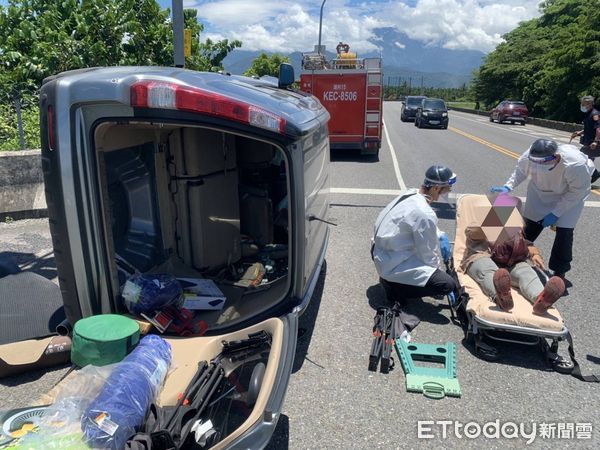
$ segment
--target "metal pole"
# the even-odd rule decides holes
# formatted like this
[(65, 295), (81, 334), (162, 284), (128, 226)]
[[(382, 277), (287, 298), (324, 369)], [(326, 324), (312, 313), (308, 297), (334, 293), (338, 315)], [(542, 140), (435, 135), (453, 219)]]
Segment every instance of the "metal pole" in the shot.
[(22, 119), (20, 99), (18, 95), (15, 98), (15, 107), (17, 118), (17, 124), (19, 137), (20, 149), (25, 151), (26, 147), (23, 125)]
[(320, 56), (321, 52), (321, 42), (322, 28), (322, 24), (323, 8), (326, 1), (327, 0), (323, 0), (320, 10), (320, 16), (319, 29), (318, 48), (318, 53)]
[(184, 23), (183, 4), (183, 0), (172, 0), (173, 30), (174, 60), (174, 65), (177, 67), (184, 67), (185, 62), (184, 49)]

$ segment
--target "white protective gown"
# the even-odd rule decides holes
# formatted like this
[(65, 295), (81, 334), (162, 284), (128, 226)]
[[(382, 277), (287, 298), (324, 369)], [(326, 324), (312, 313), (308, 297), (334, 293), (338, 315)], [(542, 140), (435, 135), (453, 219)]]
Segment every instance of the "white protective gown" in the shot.
[(505, 184), (512, 189), (516, 187), (527, 178), (530, 178), (523, 216), (536, 222), (542, 220), (547, 214), (552, 213), (559, 218), (556, 225), (565, 228), (574, 228), (584, 207), (584, 202), (590, 193), (592, 168), (586, 155), (580, 152), (578, 148), (572, 145), (564, 144), (558, 146), (557, 154), (561, 155), (561, 161), (550, 171), (551, 166), (545, 166), (531, 162), (528, 158), (529, 150), (522, 154), (512, 175)]
[(411, 193), (415, 193), (401, 202), (393, 208), (399, 197), (395, 199), (379, 214), (374, 227), (374, 262), (378, 273), (381, 278), (393, 282), (416, 286), (424, 286), (439, 265), (438, 218), (423, 196), (418, 193), (418, 189), (411, 189), (402, 193), (401, 196)]

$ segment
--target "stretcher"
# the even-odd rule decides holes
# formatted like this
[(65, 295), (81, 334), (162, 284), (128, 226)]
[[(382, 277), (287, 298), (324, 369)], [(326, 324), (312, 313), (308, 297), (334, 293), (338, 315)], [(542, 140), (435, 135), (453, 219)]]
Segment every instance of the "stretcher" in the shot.
[[(499, 341), (511, 342), (530, 345), (538, 345), (553, 369), (561, 373), (571, 373), (576, 365), (572, 352), (572, 343), (569, 331), (559, 311), (552, 306), (545, 315), (533, 315), (533, 305), (513, 287), (512, 292), (515, 307), (509, 312), (503, 311), (484, 293), (476, 282), (461, 269), (460, 263), (467, 253), (465, 228), (473, 223), (482, 224), (488, 219), (492, 206), (491, 199), (484, 195), (469, 194), (458, 197), (456, 215), (456, 236), (453, 251), (453, 257), (447, 268), (448, 272), (456, 278), (460, 286), (459, 305), (454, 307), (457, 316), (463, 326), (467, 340), (474, 342), (476, 356), (491, 361), (499, 359), (500, 354), (494, 344)], [(558, 348), (561, 341), (568, 341), (571, 360), (558, 355)], [(515, 219), (522, 220), (517, 209), (510, 213), (510, 220), (514, 223)], [(503, 222), (507, 219), (506, 215), (496, 214)], [(500, 228), (507, 223), (496, 223)], [(540, 273), (542, 279), (547, 275)]]

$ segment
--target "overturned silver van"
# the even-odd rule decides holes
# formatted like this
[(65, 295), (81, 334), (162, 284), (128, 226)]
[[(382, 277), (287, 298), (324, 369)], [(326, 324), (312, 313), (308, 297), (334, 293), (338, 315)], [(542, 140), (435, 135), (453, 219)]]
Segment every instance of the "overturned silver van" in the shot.
[[(261, 448), (267, 444), (277, 423), (291, 371), (296, 345), (298, 316), (307, 307), (321, 269), (328, 241), (329, 173), (328, 113), (314, 97), (265, 80), (172, 68), (142, 67), (93, 68), (67, 72), (46, 79), (40, 91), (42, 156), (51, 233), (67, 319), (73, 324), (82, 317), (107, 313), (126, 313), (120, 293), (130, 273), (170, 273), (178, 277), (211, 278), (227, 297), (223, 309), (200, 312), (209, 329), (203, 337), (167, 337), (173, 348), (174, 367), (160, 395), (159, 404), (174, 404), (202, 360), (211, 360), (222, 340), (242, 339), (254, 332), (266, 330), (273, 338), (260, 391), (252, 408), (219, 414), (225, 418), (217, 448)], [(267, 270), (259, 284), (245, 285), (236, 281), (248, 266), (260, 259)]]

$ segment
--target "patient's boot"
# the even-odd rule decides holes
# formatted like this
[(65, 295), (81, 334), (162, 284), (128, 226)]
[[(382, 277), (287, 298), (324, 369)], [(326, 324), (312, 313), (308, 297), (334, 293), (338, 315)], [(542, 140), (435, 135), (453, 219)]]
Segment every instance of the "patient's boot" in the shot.
[(506, 311), (510, 311), (514, 305), (511, 292), (511, 282), (510, 273), (505, 268), (500, 268), (494, 273), (493, 278), (493, 283), (496, 290), (495, 302), (502, 310)]
[(554, 276), (549, 279), (544, 288), (537, 298), (533, 306), (533, 314), (544, 314), (563, 294), (565, 290), (565, 284), (562, 278)]

